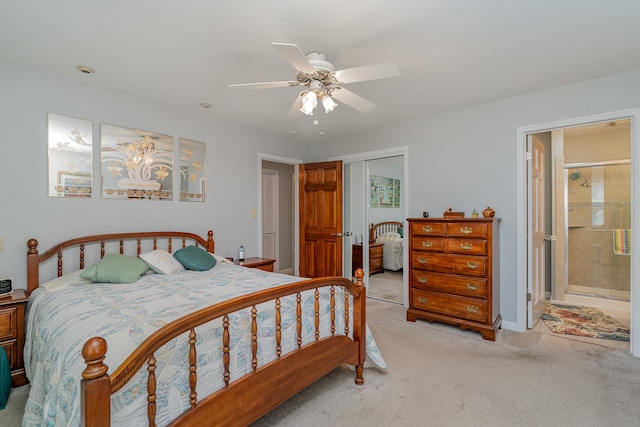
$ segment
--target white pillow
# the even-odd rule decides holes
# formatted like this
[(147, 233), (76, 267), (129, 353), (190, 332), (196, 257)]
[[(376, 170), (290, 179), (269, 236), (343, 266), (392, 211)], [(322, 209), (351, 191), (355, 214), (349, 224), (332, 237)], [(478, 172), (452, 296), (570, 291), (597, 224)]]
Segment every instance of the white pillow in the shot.
[(218, 264), (220, 263), (224, 263), (233, 265), (234, 263), (225, 257), (222, 256), (214, 253), (213, 256), (216, 260)]
[(153, 269), (156, 273), (161, 274), (170, 275), (184, 270), (184, 266), (165, 250), (155, 250), (147, 253), (140, 254), (139, 257), (141, 259)]
[(396, 241), (401, 239), (401, 237), (399, 233), (395, 232), (387, 232), (377, 237), (377, 241), (379, 242), (390, 241)]
[(84, 270), (77, 270), (51, 280), (38, 286), (45, 288), (49, 292), (54, 290), (58, 288), (64, 287), (71, 284), (82, 283), (91, 283), (91, 281), (87, 279), (81, 278), (80, 275)]

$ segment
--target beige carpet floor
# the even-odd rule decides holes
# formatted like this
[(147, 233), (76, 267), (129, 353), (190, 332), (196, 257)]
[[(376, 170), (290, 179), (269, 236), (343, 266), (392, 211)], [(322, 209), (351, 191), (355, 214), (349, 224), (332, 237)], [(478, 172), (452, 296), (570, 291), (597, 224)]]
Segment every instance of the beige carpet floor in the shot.
[[(622, 350), (531, 331), (520, 333), (502, 330), (498, 332), (496, 342), (484, 341), (479, 334), (446, 325), (418, 320), (414, 323), (405, 321), (405, 309), (400, 305), (374, 300), (368, 300), (368, 323), (389, 366), (386, 370), (371, 368), (365, 370), (365, 385), (354, 385), (354, 373), (346, 367), (338, 368), (256, 422), (253, 427), (276, 426), (496, 426), (640, 426), (640, 360)], [(14, 390), (8, 409), (0, 412), (0, 426), (10, 427), (19, 425), (19, 421), (4, 416), (7, 410), (20, 412), (26, 396), (23, 389)]]
[(367, 295), (372, 298), (399, 303), (401, 304), (404, 302), (403, 297), (403, 275), (402, 271), (398, 272), (386, 271), (382, 273), (375, 274), (369, 277)]

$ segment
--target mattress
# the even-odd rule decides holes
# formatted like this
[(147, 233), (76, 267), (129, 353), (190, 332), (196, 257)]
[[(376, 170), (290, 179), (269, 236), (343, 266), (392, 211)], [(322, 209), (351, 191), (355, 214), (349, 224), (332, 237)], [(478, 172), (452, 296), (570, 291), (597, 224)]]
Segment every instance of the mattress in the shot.
[[(204, 272), (184, 271), (170, 275), (146, 274), (133, 284), (91, 283), (79, 277), (79, 272), (71, 273), (41, 286), (32, 293), (28, 307), (25, 352), (25, 367), (31, 386), (22, 426), (65, 425), (80, 426), (80, 377), (85, 365), (80, 352), (84, 343), (89, 337), (100, 336), (108, 341), (108, 350), (105, 362), (112, 373), (146, 337), (173, 320), (199, 309), (234, 297), (302, 279), (287, 275), (270, 273), (220, 262), (213, 269)], [(157, 423), (161, 427), (189, 408), (188, 359), (188, 342), (185, 334), (168, 343), (155, 354), (157, 361)], [(221, 321), (216, 320), (197, 328), (198, 376), (197, 391), (200, 399), (223, 386), (222, 368)], [(144, 366), (131, 381), (111, 397), (112, 426), (146, 425), (146, 370)], [(251, 371), (251, 315), (248, 309), (230, 315), (231, 355), (231, 381)], [(275, 308), (272, 302), (258, 306), (258, 365), (276, 359), (275, 340)], [(296, 348), (295, 297), (282, 298), (282, 344), (284, 353)], [(321, 316), (320, 337), (331, 336), (329, 292), (321, 291), (320, 306)], [(367, 326), (366, 335), (367, 358), (380, 367), (387, 367)], [(312, 316), (306, 316), (303, 325), (303, 345), (314, 340), (315, 328)], [(313, 291), (302, 293), (303, 313), (314, 313)], [(336, 304), (336, 331), (344, 330), (343, 304)], [(343, 291), (337, 287), (336, 301)]]

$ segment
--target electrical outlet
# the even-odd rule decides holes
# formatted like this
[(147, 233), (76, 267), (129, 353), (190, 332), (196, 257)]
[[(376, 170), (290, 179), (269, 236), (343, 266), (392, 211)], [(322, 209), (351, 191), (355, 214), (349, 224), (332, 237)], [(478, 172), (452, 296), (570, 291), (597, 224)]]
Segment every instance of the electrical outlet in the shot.
[(256, 208), (252, 208), (251, 213), (251, 217), (255, 217), (257, 216), (257, 212)]

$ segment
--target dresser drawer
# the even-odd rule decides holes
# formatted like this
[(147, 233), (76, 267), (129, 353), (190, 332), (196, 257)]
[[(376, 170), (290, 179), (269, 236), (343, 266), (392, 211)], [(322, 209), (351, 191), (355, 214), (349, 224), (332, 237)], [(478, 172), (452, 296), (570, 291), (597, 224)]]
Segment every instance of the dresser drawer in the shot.
[(14, 306), (4, 308), (0, 308), (0, 341), (16, 338), (18, 333), (17, 326), (18, 308)]
[(413, 289), (411, 305), (414, 308), (466, 320), (484, 322), (487, 311), (487, 301), (481, 299), (477, 299), (445, 294), (417, 289)]
[(376, 258), (371, 258), (369, 263), (370, 267), (369, 266), (370, 273), (376, 270), (383, 268), (383, 260), (380, 256)]
[(447, 236), (451, 237), (484, 238), (486, 239), (488, 235), (488, 223), (474, 223), (466, 222), (464, 223), (451, 223), (447, 225)]
[(415, 251), (411, 253), (411, 265), (413, 269), (425, 270), (435, 272), (474, 276), (477, 277), (486, 277), (487, 273), (487, 258), (480, 256), (467, 256), (420, 252)]
[(383, 245), (377, 245), (373, 246), (374, 245), (370, 246), (370, 258), (382, 258), (383, 256)]
[(413, 270), (412, 275), (413, 281), (410, 285), (414, 288), (429, 290), (446, 293), (486, 299), (488, 295), (487, 289), (488, 285), (487, 279), (462, 277), (428, 272), (419, 270)]
[(410, 232), (412, 236), (446, 236), (446, 228), (447, 228), (445, 223), (431, 222), (416, 222), (411, 224)]
[(445, 251), (451, 253), (467, 254), (478, 255), (487, 255), (487, 241), (482, 239), (464, 239), (452, 238), (446, 240)]
[(417, 237), (412, 237), (411, 242), (411, 249), (414, 250), (428, 251), (437, 252), (443, 252), (445, 248), (445, 238)]

